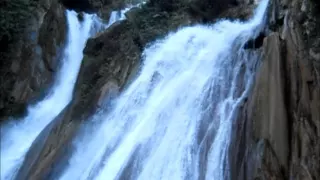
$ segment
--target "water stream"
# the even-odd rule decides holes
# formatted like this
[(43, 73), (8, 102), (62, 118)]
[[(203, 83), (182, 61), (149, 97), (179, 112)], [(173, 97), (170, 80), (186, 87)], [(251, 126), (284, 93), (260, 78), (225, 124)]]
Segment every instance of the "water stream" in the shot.
[(28, 108), (28, 114), (24, 119), (10, 121), (6, 124), (1, 124), (1, 159), (0, 157), (1, 165), (1, 179), (6, 180), (13, 178), (21, 165), (28, 150), (41, 131), (64, 109), (71, 100), (75, 82), (78, 74), (83, 56), (82, 52), (85, 46), (86, 40), (90, 37), (106, 27), (96, 15), (85, 14), (82, 22), (79, 22), (76, 11), (67, 11), (68, 32), (67, 36), (68, 38), (64, 52), (64, 55), (62, 61), (62, 65), (56, 76), (54, 84), (47, 96), (43, 100)]
[(246, 22), (222, 20), (211, 26), (199, 25), (183, 28), (154, 43), (144, 51), (144, 57), (141, 71), (138, 76), (126, 90), (115, 101), (111, 111), (98, 113), (91, 118), (90, 128), (84, 128), (74, 142), (74, 152), (68, 163), (68, 166), (59, 178), (61, 180), (80, 179), (78, 180), (96, 179), (100, 180), (129, 179), (149, 180), (154, 179), (173, 180), (186, 179), (211, 179), (218, 180), (227, 178), (227, 152), (230, 138), (231, 126), (236, 110), (247, 96), (255, 73), (254, 69), (259, 59), (259, 54), (243, 48), (248, 40), (256, 37), (264, 27), (265, 21), (265, 12), (268, 4), (267, 0), (263, 0), (256, 10), (253, 17)]

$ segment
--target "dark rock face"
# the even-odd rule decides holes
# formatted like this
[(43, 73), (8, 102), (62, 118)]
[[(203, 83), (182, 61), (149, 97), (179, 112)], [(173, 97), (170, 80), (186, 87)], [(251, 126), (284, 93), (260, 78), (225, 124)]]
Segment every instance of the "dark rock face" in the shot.
[(56, 0), (46, 0), (39, 2), (33, 1), (11, 0), (9, 1), (0, 1), (1, 17), (1, 27), (0, 40), (1, 44), (0, 85), (0, 120), (5, 119), (9, 116), (21, 116), (26, 110), (26, 104), (36, 97), (41, 96), (51, 84), (56, 70), (59, 63), (59, 59), (64, 45), (67, 26), (64, 11), (64, 7), (59, 4)]
[(235, 122), (232, 142), (229, 153), (232, 179), (320, 179), (320, 73), (319, 50), (320, 46), (320, 19), (318, 5), (308, 1), (297, 0), (289, 1), (272, 0), (269, 12), (269, 27), (273, 32), (264, 39), (262, 63), (258, 71), (252, 93), (244, 107), (241, 114)]
[(264, 35), (266, 34), (262, 32), (262, 33), (259, 34), (257, 38), (249, 40), (244, 46), (244, 49), (257, 49), (261, 47), (262, 47), (264, 38), (267, 37)]
[(214, 20), (217, 16), (226, 10), (236, 6), (239, 4), (236, 0), (150, 0), (150, 5), (155, 6), (161, 10), (170, 12), (179, 10), (180, 9), (186, 9), (192, 16), (200, 19), (204, 22), (210, 22)]
[(72, 9), (76, 11), (82, 11), (89, 12), (93, 12), (97, 10), (93, 5), (93, 4), (90, 3), (89, 0), (61, 0), (62, 4), (68, 9)]
[(131, 3), (136, 4), (140, 2), (140, 0), (134, 0), (136, 1), (128, 0), (60, 0), (63, 5), (68, 9), (70, 9), (74, 10), (78, 12), (94, 13), (98, 13), (97, 14), (105, 19), (109, 19), (110, 13), (113, 10), (119, 10), (123, 8), (126, 4)]
[[(253, 93), (248, 102), (245, 112), (249, 122), (245, 123), (246, 128), (253, 128), (249, 136), (253, 141), (258, 137), (254, 148), (250, 149), (248, 153), (252, 159), (250, 159), (254, 165), (251, 167), (257, 167), (257, 169), (252, 168), (247, 170), (253, 172), (244, 172), (244, 174), (249, 173), (254, 175), (260, 177), (259, 170), (263, 173), (271, 173), (267, 176), (262, 176), (261, 178), (271, 179), (275, 177), (283, 177), (281, 173), (282, 168), (286, 166), (288, 162), (288, 157), (289, 153), (288, 142), (287, 116), (284, 100), (283, 84), (284, 80), (282, 73), (283, 66), (280, 60), (281, 58), (281, 45), (279, 35), (276, 33), (267, 37), (264, 42), (263, 51), (263, 63), (259, 71)], [(272, 165), (272, 166), (264, 167), (264, 162), (270, 162), (265, 164)], [(238, 148), (242, 150), (246, 148), (242, 146)], [(273, 170), (274, 167), (279, 167), (279, 169)], [(249, 160), (245, 160), (245, 164), (249, 162)], [(270, 168), (271, 172), (267, 172), (268, 168)], [(236, 168), (242, 167), (237, 164)], [(271, 155), (280, 155), (274, 157)], [(231, 151), (235, 149), (232, 147)], [(269, 156), (273, 158), (271, 160)]]

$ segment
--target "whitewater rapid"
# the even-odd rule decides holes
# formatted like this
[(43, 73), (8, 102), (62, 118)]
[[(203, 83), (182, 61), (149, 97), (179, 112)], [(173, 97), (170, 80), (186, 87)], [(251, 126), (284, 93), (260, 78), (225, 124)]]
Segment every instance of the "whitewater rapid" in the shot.
[(23, 119), (11, 121), (6, 124), (1, 124), (1, 156), (0, 161), (1, 173), (1, 180), (13, 179), (16, 173), (23, 162), (25, 155), (32, 144), (42, 130), (64, 109), (71, 100), (75, 82), (78, 74), (83, 56), (82, 52), (85, 46), (86, 41), (89, 37), (106, 28), (106, 25), (102, 23), (100, 19), (95, 15), (84, 14), (84, 18), (82, 22), (79, 22), (76, 11), (67, 11), (66, 13), (68, 25), (68, 35), (67, 33), (68, 40), (65, 48), (61, 67), (57, 73), (54, 84), (47, 96), (40, 102), (28, 108), (28, 115)]
[(99, 180), (130, 179), (148, 180), (153, 179), (175, 180), (184, 179), (211, 179), (218, 180), (227, 178), (227, 154), (233, 117), (238, 107), (248, 94), (255, 74), (254, 70), (259, 59), (259, 54), (248, 50), (244, 50), (244, 45), (249, 39), (257, 37), (264, 27), (268, 0), (263, 0), (256, 10), (253, 17), (246, 22), (222, 20), (211, 26), (198, 25), (183, 28), (161, 40), (156, 41), (144, 51), (142, 68), (136, 79), (115, 101), (111, 111), (96, 114), (83, 126), (82, 131), (73, 143), (75, 148), (66, 168), (59, 179), (64, 180), (75, 179), (80, 180), (95, 179)]

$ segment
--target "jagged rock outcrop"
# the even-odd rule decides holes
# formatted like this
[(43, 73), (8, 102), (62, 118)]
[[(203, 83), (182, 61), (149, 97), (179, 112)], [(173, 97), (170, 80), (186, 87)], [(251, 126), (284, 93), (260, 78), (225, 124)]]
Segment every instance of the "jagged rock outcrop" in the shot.
[(59, 63), (60, 56), (62, 53), (66, 36), (66, 31), (67, 27), (65, 15), (65, 8), (59, 4), (57, 0), (28, 1), (16, 0), (6, 0), (0, 2), (1, 19), (0, 32), (0, 56), (1, 60), (0, 65), (0, 116), (0, 120), (7, 119), (7, 116), (21, 116), (26, 110), (26, 106), (33, 98), (41, 96), (51, 84)]
[(280, 1), (274, 0), (270, 2), (269, 13), (269, 27), (272, 32), (264, 40), (263, 47), (263, 56), (260, 68), (258, 70), (252, 93), (242, 110), (242, 112), (234, 124), (233, 137), (229, 152), (229, 161), (231, 165), (232, 179), (247, 179), (320, 179), (320, 70), (319, 52), (320, 44), (320, 12), (319, 5), (315, 2), (304, 0)]

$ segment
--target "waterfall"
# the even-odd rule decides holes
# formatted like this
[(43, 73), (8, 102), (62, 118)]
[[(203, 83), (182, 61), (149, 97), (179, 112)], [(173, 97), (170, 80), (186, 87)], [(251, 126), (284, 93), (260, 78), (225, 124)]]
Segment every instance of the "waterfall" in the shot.
[(11, 121), (6, 124), (1, 125), (1, 179), (12, 179), (24, 160), (25, 155), (33, 142), (44, 128), (64, 109), (71, 100), (75, 82), (78, 74), (83, 56), (82, 51), (84, 49), (86, 41), (90, 35), (93, 35), (100, 30), (105, 28), (105, 25), (100, 22), (96, 15), (85, 14), (83, 22), (81, 24), (77, 17), (77, 13), (73, 11), (67, 11), (68, 31), (68, 40), (64, 52), (64, 56), (62, 60), (62, 65), (58, 73), (54, 84), (51, 90), (43, 100), (33, 106), (28, 108), (28, 115), (24, 118), (19, 120)]
[(145, 1), (141, 1), (141, 2), (134, 5), (129, 5), (125, 8), (117, 11), (112, 11), (109, 19), (109, 23), (107, 24), (112, 25), (114, 22), (118, 21), (123, 20), (126, 18), (125, 14), (131, 9), (135, 7), (141, 7), (141, 5), (145, 4)]
[(122, 10), (116, 11), (112, 11), (109, 19), (109, 24), (113, 24), (115, 22), (119, 20), (124, 20), (125, 18), (125, 14), (127, 11), (131, 9), (131, 7), (127, 7), (129, 8), (126, 8)]
[(175, 179), (211, 179), (218, 180), (227, 178), (227, 153), (232, 122), (238, 108), (247, 96), (254, 77), (256, 64), (259, 58), (259, 53), (244, 49), (244, 45), (249, 39), (257, 37), (264, 27), (265, 21), (265, 12), (268, 4), (268, 0), (263, 0), (256, 10), (253, 17), (246, 22), (222, 20), (211, 26), (199, 25), (183, 28), (154, 43), (144, 50), (142, 68), (138, 76), (132, 83), (114, 102), (110, 111), (97, 113), (83, 126), (82, 131), (74, 141), (74, 152), (68, 162), (68, 166), (60, 176), (59, 180), (80, 179), (96, 179), (100, 180), (127, 179)]

